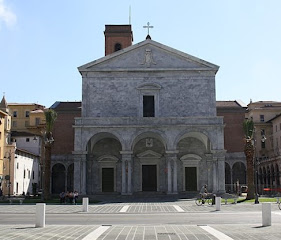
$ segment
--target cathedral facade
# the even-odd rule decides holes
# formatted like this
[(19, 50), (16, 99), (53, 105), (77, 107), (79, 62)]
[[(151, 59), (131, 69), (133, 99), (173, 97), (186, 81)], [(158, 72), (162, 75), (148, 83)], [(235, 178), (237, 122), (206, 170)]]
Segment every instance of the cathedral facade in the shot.
[(82, 76), (82, 104), (81, 117), (75, 119), (74, 129), (75, 133), (74, 146), (74, 189), (83, 194), (91, 195), (105, 193), (110, 193), (130, 195), (142, 192), (157, 192), (169, 194), (199, 191), (203, 184), (208, 184), (208, 191), (217, 193), (225, 191), (225, 165), (224, 132), (223, 118), (216, 115), (215, 77), (219, 67), (213, 64), (169, 47), (152, 40), (149, 35), (145, 40), (137, 44), (131, 45), (132, 39), (131, 25), (107, 25), (105, 31), (106, 56), (77, 68)]

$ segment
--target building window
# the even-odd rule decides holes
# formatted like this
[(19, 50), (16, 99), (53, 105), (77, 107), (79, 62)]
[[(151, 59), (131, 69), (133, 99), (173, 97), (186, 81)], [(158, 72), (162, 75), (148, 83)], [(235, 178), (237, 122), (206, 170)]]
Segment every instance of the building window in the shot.
[(261, 146), (264, 150), (265, 146), (265, 141), (261, 141)]
[(17, 161), (17, 169), (19, 169), (19, 163)]
[(122, 49), (122, 45), (120, 43), (116, 43), (114, 47), (114, 50), (115, 52), (121, 50)]
[(36, 118), (35, 120), (35, 124), (36, 126), (40, 124), (40, 118)]
[(28, 170), (28, 179), (30, 179), (30, 170)]
[(277, 131), (277, 124), (275, 127), (276, 133)]
[(16, 184), (16, 192), (18, 195), (18, 181)]
[(262, 137), (265, 136), (265, 129), (261, 129), (261, 135)]
[(35, 174), (33, 170), (32, 172), (32, 177), (33, 181), (35, 177)]
[(12, 121), (12, 127), (17, 127), (17, 121)]
[(264, 122), (264, 115), (260, 115), (260, 122)]
[(13, 117), (17, 117), (17, 111), (13, 111)]
[(27, 111), (25, 113), (25, 117), (29, 117), (30, 113), (31, 112)]
[(143, 117), (155, 117), (155, 105), (154, 96), (143, 96)]
[(26, 138), (26, 142), (30, 142), (30, 138)]
[(25, 179), (26, 174), (26, 170), (24, 168), (24, 172), (23, 176), (24, 174), (23, 178)]

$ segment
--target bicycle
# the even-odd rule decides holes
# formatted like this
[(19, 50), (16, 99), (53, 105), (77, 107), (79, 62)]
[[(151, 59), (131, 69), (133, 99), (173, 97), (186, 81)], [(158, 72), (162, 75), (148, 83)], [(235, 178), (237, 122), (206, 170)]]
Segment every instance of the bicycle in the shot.
[(195, 201), (196, 205), (199, 206), (200, 206), (206, 203), (206, 204), (211, 205), (212, 205), (212, 199), (209, 197), (204, 198), (202, 196), (198, 197)]

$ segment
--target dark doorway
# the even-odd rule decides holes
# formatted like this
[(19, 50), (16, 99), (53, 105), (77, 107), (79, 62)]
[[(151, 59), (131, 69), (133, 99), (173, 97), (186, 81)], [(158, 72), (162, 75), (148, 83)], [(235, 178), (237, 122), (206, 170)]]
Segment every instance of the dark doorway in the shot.
[(142, 191), (157, 191), (157, 166), (155, 165), (142, 165)]
[(65, 174), (66, 174), (64, 165), (60, 164), (55, 164), (52, 169), (52, 192), (53, 194), (57, 194), (63, 191), (65, 191)]
[(102, 168), (102, 192), (114, 192), (114, 168)]
[(188, 191), (197, 191), (197, 168), (195, 167), (185, 167), (185, 190)]
[(75, 190), (74, 187), (74, 164), (73, 164), (69, 165), (69, 166), (67, 170), (67, 191), (69, 191), (70, 192)]

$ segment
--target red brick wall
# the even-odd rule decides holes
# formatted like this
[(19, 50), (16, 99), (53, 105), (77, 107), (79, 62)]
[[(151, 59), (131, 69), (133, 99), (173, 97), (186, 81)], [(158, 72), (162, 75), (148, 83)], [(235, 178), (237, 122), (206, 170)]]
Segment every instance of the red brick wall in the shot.
[(131, 28), (131, 25), (106, 25), (106, 28), (104, 33), (105, 35), (105, 55), (107, 55), (113, 53), (115, 50), (115, 44), (117, 43), (121, 44), (122, 48), (123, 49), (132, 45), (132, 40), (133, 40)]
[(243, 126), (243, 122), (245, 118), (245, 112), (228, 112), (217, 109), (217, 116), (223, 116), (224, 118), (224, 122), (225, 126), (224, 131), (224, 141), (225, 149), (229, 152), (243, 152), (244, 150), (244, 143), (243, 139), (244, 137)]
[(74, 149), (74, 127), (73, 129), (74, 122), (74, 118), (76, 117), (80, 117), (81, 115), (81, 111), (57, 111), (57, 118), (54, 125), (53, 134), (55, 141), (52, 150), (52, 154), (71, 154)]

